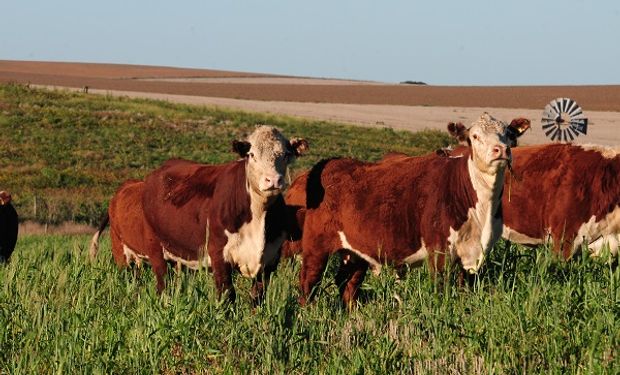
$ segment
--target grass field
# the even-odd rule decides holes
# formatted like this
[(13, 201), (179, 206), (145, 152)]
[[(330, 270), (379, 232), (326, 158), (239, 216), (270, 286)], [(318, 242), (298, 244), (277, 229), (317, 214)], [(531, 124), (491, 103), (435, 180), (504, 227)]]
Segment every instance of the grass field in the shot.
[(401, 279), (389, 268), (378, 277), (369, 277), (363, 288), (360, 306), (349, 315), (339, 306), (337, 289), (332, 280), (335, 263), (329, 268), (316, 302), (304, 308), (296, 303), (298, 264), (285, 262), (274, 278), (264, 305), (252, 310), (249, 296), (250, 280), (237, 276), (238, 298), (234, 306), (218, 304), (213, 281), (208, 272), (170, 272), (168, 289), (157, 298), (150, 268), (119, 270), (113, 265), (107, 235), (95, 264), (89, 264), (85, 252), (88, 236), (27, 236), (20, 241), (12, 262), (0, 269), (0, 368), (7, 373), (382, 373), (583, 373), (619, 373), (618, 349), (620, 342), (620, 271), (585, 257), (567, 263), (556, 259), (544, 247), (535, 251), (513, 247), (509, 252), (494, 250), (480, 279), (471, 287), (455, 287), (453, 282), (434, 283), (425, 268), (411, 270)]
[[(108, 235), (104, 236), (99, 257), (91, 264), (87, 259), (88, 236), (22, 236), (10, 263), (0, 267), (0, 373), (17, 373), (421, 373), (616, 374), (620, 372), (620, 269), (580, 256), (568, 263), (555, 258), (545, 246), (534, 249), (496, 246), (474, 286), (457, 287), (449, 275), (447, 282), (433, 280), (426, 267), (411, 270), (400, 277), (388, 266), (379, 277), (368, 276), (357, 308), (349, 314), (341, 308), (333, 278), (335, 262), (329, 266), (315, 303), (303, 308), (297, 304), (299, 263), (283, 262), (273, 280), (263, 305), (253, 309), (249, 299), (250, 280), (236, 277), (237, 299), (235, 306), (218, 303), (211, 274), (203, 271), (169, 271), (167, 291), (159, 298), (155, 293), (155, 280), (149, 268), (119, 270), (113, 265)], [(325, 156), (346, 155), (372, 160), (391, 150), (413, 154), (426, 152), (449, 142), (445, 135), (434, 132), (415, 134), (347, 127), (332, 124), (246, 114), (162, 103), (27, 89), (17, 85), (0, 86), (0, 160), (0, 188), (12, 191), (21, 217), (50, 222), (72, 219), (87, 222), (95, 220), (122, 179), (142, 176), (164, 160), (175, 155), (214, 163), (232, 159), (230, 141), (251, 129), (256, 121), (278, 125), (286, 134), (303, 136), (311, 140), (311, 154), (298, 160), (297, 170), (306, 168)]]

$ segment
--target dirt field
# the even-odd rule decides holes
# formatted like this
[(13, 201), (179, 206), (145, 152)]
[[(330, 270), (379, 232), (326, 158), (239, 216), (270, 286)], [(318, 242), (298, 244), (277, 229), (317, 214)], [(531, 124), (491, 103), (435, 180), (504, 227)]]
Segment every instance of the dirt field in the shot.
[(265, 112), (349, 123), (367, 126), (382, 126), (414, 131), (426, 128), (443, 129), (448, 121), (471, 122), (485, 110), (505, 121), (522, 115), (533, 120), (533, 130), (524, 137), (523, 143), (544, 143), (549, 141), (542, 132), (540, 120), (544, 106), (555, 97), (569, 97), (575, 99), (582, 107), (590, 122), (588, 135), (577, 138), (577, 143), (595, 143), (615, 146), (620, 145), (620, 85), (601, 86), (463, 87), (388, 84), (374, 82), (294, 77), (223, 71), (128, 65), (0, 61), (0, 82), (16, 82), (58, 87), (89, 88), (88, 92), (151, 98), (200, 105), (215, 105), (251, 111)]

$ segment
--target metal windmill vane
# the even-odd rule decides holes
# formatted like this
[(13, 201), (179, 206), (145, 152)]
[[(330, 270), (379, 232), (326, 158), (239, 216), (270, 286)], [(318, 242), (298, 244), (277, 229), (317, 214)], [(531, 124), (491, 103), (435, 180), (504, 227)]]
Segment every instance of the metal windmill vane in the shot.
[(588, 119), (585, 117), (581, 108), (573, 99), (567, 98), (556, 98), (549, 103), (545, 108), (543, 112), (542, 123), (544, 134), (552, 140), (565, 141), (572, 141), (581, 134), (586, 135), (587, 131)]

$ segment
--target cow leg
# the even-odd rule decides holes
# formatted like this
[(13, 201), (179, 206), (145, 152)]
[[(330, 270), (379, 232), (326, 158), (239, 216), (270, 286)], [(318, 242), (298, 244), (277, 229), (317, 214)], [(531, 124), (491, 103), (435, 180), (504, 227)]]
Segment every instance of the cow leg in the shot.
[(207, 249), (211, 263), (211, 267), (215, 281), (218, 299), (222, 299), (223, 295), (227, 295), (228, 302), (234, 303), (236, 298), (236, 294), (232, 280), (233, 267), (224, 259), (223, 249), (228, 239), (222, 238), (216, 238), (213, 230), (211, 232)]
[(262, 303), (265, 294), (271, 277), (272, 273), (275, 272), (279, 263), (279, 257), (271, 264), (265, 266), (261, 272), (260, 271), (253, 281), (253, 286), (251, 292), (251, 296), (253, 305), (257, 306)]
[(165, 260), (161, 243), (159, 239), (146, 223), (144, 225), (144, 253), (150, 262), (153, 273), (154, 272), (156, 279), (156, 285), (157, 293), (161, 294), (165, 287), (165, 278), (167, 271), (167, 264)]
[(112, 248), (112, 253), (114, 260), (118, 267), (123, 268), (128, 265), (123, 249), (123, 245), (119, 235), (113, 226), (110, 231), (111, 242)]
[(218, 299), (222, 299), (225, 294), (229, 303), (234, 303), (236, 298), (236, 293), (232, 281), (232, 266), (228, 263), (223, 260), (214, 262), (212, 257), (212, 264), (211, 264), (216, 285), (217, 295), (218, 293)]
[(552, 235), (553, 241), (553, 252), (561, 257), (565, 260), (570, 259), (573, 254), (573, 241), (568, 241), (564, 238), (568, 238), (565, 233), (558, 234)]
[(326, 267), (329, 256), (329, 252), (317, 251), (312, 251), (311, 248), (304, 246), (304, 250), (302, 254), (302, 268), (300, 274), (301, 297), (299, 299), (299, 304), (304, 305), (310, 301), (312, 296), (313, 290), (317, 283), (320, 282), (323, 273)]
[(335, 277), (335, 281), (339, 288), (341, 298), (344, 306), (351, 311), (358, 296), (359, 288), (365, 277), (368, 267), (368, 263), (354, 254), (346, 253), (342, 253), (340, 265), (338, 272)]
[(156, 283), (157, 293), (160, 294), (162, 293), (165, 287), (165, 276), (167, 272), (167, 264), (163, 256), (163, 251), (160, 251), (149, 257), (149, 260), (156, 278)]

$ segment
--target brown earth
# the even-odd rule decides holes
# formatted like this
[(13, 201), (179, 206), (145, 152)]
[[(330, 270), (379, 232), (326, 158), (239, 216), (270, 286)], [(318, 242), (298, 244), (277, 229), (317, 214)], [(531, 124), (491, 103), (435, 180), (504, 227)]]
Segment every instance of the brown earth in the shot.
[(522, 144), (546, 143), (550, 141), (544, 134), (540, 120), (544, 106), (552, 99), (558, 97), (570, 97), (578, 101), (589, 120), (588, 134), (575, 139), (575, 143), (592, 143), (613, 146), (620, 146), (620, 85), (606, 86), (462, 87), (402, 85), (376, 82), (294, 77), (209, 70), (127, 65), (76, 63), (6, 61), (0, 60), (0, 82), (12, 81), (53, 88), (89, 86), (89, 93), (155, 99), (179, 103), (225, 107), (247, 111), (277, 114), (375, 127), (387, 127), (412, 131), (427, 129), (445, 130), (447, 121), (460, 121), (468, 125), (484, 111), (506, 121), (516, 117), (525, 117), (532, 120), (532, 128), (521, 140)]
[(542, 109), (552, 99), (558, 97), (569, 97), (575, 99), (583, 108), (593, 111), (620, 111), (620, 85), (598, 86), (502, 86), (492, 87), (438, 86), (383, 84), (361, 85), (325, 84), (320, 85), (271, 83), (235, 83), (162, 80), (144, 80), (144, 78), (174, 78), (277, 77), (281, 76), (209, 70), (127, 65), (78, 63), (7, 61), (0, 60), (0, 82), (15, 82), (80, 88), (85, 86), (96, 89), (239, 99), (273, 101), (357, 104), (378, 104), (416, 106), (473, 107)]

